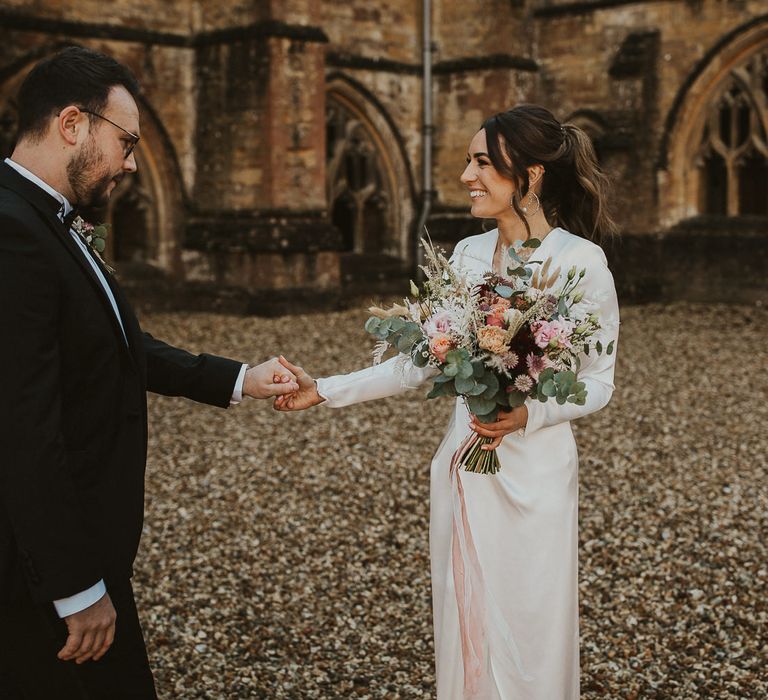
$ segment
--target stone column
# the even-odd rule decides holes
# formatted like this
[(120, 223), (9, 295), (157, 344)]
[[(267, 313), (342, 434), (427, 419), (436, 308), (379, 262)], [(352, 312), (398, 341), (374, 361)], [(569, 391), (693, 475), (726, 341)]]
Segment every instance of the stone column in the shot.
[(271, 3), (272, 17), (249, 26), (206, 33), (196, 39), (198, 89), (197, 172), (192, 218), (187, 233), (188, 261), (196, 261), (197, 275), (223, 285), (244, 288), (251, 294), (257, 311), (265, 299), (301, 297), (302, 290), (307, 290), (307, 298), (325, 303), (339, 292), (339, 236), (328, 220), (325, 178), (325, 34), (311, 23), (320, 15), (317, 0), (297, 0)]

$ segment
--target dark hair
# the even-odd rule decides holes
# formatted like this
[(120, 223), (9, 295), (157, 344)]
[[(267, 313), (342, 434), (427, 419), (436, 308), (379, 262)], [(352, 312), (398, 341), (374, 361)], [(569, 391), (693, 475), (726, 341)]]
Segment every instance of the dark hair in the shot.
[(71, 46), (40, 62), (29, 73), (21, 85), (18, 96), (18, 139), (27, 138), (37, 139), (44, 136), (50, 117), (71, 104), (96, 112), (101, 112), (107, 104), (110, 90), (116, 86), (123, 86), (135, 99), (140, 91), (138, 83), (129, 69), (108, 56), (82, 47)]
[(607, 211), (608, 179), (599, 166), (590, 138), (583, 130), (572, 124), (561, 125), (550, 111), (537, 105), (523, 104), (488, 118), (481, 127), (486, 133), (489, 157), (497, 171), (514, 182), (517, 187), (511, 204), (523, 221), (530, 236), (530, 228), (520, 204), (530, 188), (527, 167), (538, 164), (545, 168), (540, 196), (542, 210), (548, 222), (600, 244), (603, 240), (616, 232), (617, 227)]

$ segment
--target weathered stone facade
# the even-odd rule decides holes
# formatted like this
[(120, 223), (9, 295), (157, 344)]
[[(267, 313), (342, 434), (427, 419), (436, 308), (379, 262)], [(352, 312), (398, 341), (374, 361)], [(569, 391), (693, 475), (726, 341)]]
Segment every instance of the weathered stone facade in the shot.
[[(132, 67), (142, 84), (142, 141), (137, 149), (140, 173), (117, 193), (107, 215), (114, 227), (111, 255), (127, 271), (133, 261), (162, 271), (166, 278), (228, 293), (245, 309), (283, 309), (294, 298), (333, 303), (352, 290), (375, 289), (379, 277), (394, 279), (413, 270), (417, 220), (422, 199), (422, 3), (411, 0), (284, 1), (119, 0), (106, 7), (95, 0), (6, 0), (0, 10), (0, 147), (6, 156), (13, 143), (15, 91), (33, 62), (73, 42), (107, 52)], [(538, 102), (588, 130), (615, 185), (615, 205), (624, 235), (610, 253), (624, 298), (645, 299), (671, 295), (703, 299), (715, 297), (736, 277), (739, 298), (756, 299), (764, 296), (768, 226), (768, 16), (763, 0), (435, 0), (432, 4), (434, 143), (432, 153), (433, 205), (427, 225), (432, 236), (449, 244), (483, 226), (467, 217), (468, 199), (459, 182), (468, 141), (485, 116), (519, 102)]]

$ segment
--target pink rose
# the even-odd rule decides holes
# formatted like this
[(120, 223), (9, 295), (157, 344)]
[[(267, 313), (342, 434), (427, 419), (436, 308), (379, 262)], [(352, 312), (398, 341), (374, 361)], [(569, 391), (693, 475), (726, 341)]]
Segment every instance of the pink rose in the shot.
[(503, 328), (504, 326), (504, 321), (503, 317), (495, 315), (488, 315), (486, 318), (486, 326), (493, 326)]
[(551, 340), (558, 337), (558, 329), (552, 325), (552, 322), (542, 320), (538, 321), (534, 321), (531, 325), (531, 329), (534, 337), (534, 341), (539, 348), (545, 348), (550, 344)]
[(543, 349), (550, 345), (551, 341), (556, 341), (557, 345), (568, 348), (571, 348), (570, 337), (574, 327), (572, 322), (562, 319), (558, 319), (550, 321), (543, 320), (532, 322), (531, 327), (536, 345)]
[(434, 315), (425, 321), (423, 326), (425, 331), (428, 336), (432, 336), (439, 333), (444, 334), (448, 333), (450, 329), (450, 316), (448, 312), (443, 311)]
[(447, 353), (455, 347), (450, 337), (444, 333), (436, 333), (430, 337), (429, 342), (430, 351), (441, 363), (445, 363)]

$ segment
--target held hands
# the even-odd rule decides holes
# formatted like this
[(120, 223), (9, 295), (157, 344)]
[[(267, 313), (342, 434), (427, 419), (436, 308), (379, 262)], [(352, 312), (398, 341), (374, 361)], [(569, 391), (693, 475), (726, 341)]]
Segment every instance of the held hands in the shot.
[(243, 384), (243, 395), (259, 399), (298, 392), (300, 388), (295, 374), (279, 362), (278, 358), (273, 358), (261, 364), (247, 369)]
[(289, 371), (296, 379), (298, 383), (298, 390), (293, 393), (287, 393), (275, 398), (273, 406), (277, 411), (295, 411), (307, 409), (324, 401), (323, 397), (318, 394), (315, 380), (301, 368), (292, 364), (281, 355), (279, 361), (282, 367)]
[(77, 664), (81, 664), (90, 659), (97, 661), (107, 652), (114, 639), (115, 631), (116, 613), (109, 596), (106, 592), (98, 601), (89, 607), (79, 612), (64, 618), (69, 633), (65, 645), (57, 655), (60, 660), (67, 661), (74, 660)]
[(526, 427), (528, 419), (528, 410), (526, 405), (514, 408), (508, 412), (499, 410), (497, 421), (493, 423), (480, 423), (474, 415), (472, 417), (470, 428), (479, 435), (490, 438), (493, 438), (493, 442), (483, 446), (481, 449), (486, 450), (494, 450), (501, 444), (503, 437)]

